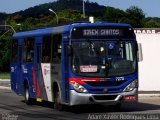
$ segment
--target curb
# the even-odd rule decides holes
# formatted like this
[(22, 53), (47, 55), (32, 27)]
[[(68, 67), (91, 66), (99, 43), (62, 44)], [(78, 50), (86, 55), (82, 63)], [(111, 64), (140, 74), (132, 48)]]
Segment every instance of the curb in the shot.
[(138, 94), (139, 97), (160, 97), (160, 94)]
[(9, 87), (0, 86), (0, 89), (7, 90), (11, 90), (11, 88)]
[(0, 79), (0, 81), (10, 81), (10, 79)]

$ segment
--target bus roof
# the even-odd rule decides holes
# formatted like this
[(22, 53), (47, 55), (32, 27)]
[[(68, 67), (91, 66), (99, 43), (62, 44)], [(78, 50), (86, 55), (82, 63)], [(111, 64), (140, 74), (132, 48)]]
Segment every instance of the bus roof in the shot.
[(120, 23), (114, 23), (102, 22), (90, 23), (86, 22), (88, 23), (83, 22), (85, 23), (75, 23), (62, 26), (53, 27), (49, 27), (39, 28), (32, 30), (20, 32), (15, 33), (13, 36), (14, 39), (18, 38), (31, 37), (46, 35), (54, 34), (58, 34), (66, 32), (70, 32), (71, 29), (75, 27), (80, 27), (85, 26), (83, 27), (89, 26), (87, 27), (92, 26), (107, 26), (122, 27), (127, 27), (132, 28), (132, 26), (128, 24)]

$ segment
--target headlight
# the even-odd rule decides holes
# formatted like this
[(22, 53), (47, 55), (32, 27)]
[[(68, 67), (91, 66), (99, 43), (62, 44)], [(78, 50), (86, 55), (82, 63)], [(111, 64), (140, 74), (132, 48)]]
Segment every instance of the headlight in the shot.
[(83, 93), (87, 93), (88, 91), (81, 85), (74, 81), (70, 81), (70, 83), (77, 92)]
[(124, 92), (128, 92), (133, 90), (137, 85), (138, 84), (138, 80), (135, 80), (127, 86), (124, 90)]

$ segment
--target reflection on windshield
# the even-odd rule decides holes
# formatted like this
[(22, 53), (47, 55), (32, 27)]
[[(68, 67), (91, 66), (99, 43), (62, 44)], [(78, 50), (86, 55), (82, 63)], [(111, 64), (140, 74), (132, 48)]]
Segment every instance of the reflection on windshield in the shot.
[(88, 76), (102, 77), (119, 76), (129, 74), (134, 72), (136, 68), (136, 49), (135, 44), (134, 42), (122, 41), (124, 42), (118, 41), (109, 41), (105, 42), (95, 41), (87, 41), (83, 42), (74, 42), (73, 45), (73, 51), (72, 66), (73, 72), (79, 75)]

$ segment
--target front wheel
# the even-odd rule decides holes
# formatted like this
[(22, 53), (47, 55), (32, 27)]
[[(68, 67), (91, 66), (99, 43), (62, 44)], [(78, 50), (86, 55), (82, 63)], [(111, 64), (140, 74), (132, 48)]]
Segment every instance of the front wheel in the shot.
[(55, 91), (54, 100), (54, 108), (60, 111), (64, 110), (63, 109), (63, 105), (61, 104), (60, 91), (58, 89)]

